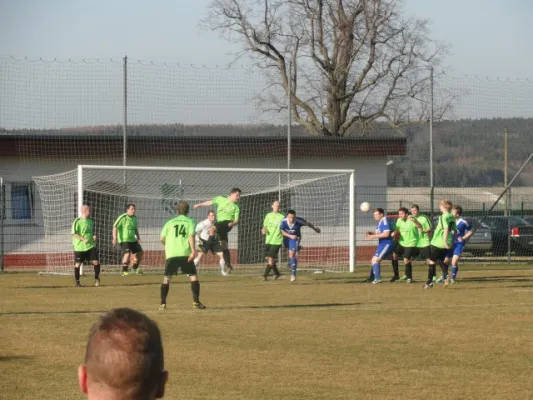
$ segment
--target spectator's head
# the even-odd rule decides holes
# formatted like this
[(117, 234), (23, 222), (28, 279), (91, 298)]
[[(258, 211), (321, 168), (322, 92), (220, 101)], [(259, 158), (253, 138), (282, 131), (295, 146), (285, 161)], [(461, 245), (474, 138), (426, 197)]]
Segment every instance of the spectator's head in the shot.
[(105, 313), (91, 328), (86, 349), (85, 363), (78, 368), (78, 380), (81, 390), (88, 395), (89, 400), (96, 399), (107, 399), (142, 400), (155, 399), (163, 397), (168, 374), (164, 369), (164, 355), (160, 331), (156, 323), (140, 312), (127, 308), (118, 308)]

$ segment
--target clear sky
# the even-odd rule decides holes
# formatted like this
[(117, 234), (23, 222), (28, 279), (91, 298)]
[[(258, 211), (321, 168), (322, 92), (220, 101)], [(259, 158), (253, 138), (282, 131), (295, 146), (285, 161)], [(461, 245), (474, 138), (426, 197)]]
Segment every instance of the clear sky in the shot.
[[(135, 59), (194, 63), (223, 64), (233, 59), (230, 55), (236, 48), (213, 33), (198, 29), (198, 21), (205, 15), (209, 0), (159, 0), (155, 1), (137, 0), (0, 0), (0, 54), (21, 56), (50, 58), (59, 57), (120, 57), (126, 54)], [(427, 0), (405, 0), (406, 13), (432, 20), (433, 38), (452, 44), (453, 54), (447, 61), (455, 73), (507, 77), (533, 77), (533, 54), (531, 50), (533, 4), (532, 0), (449, 0), (445, 1)]]
[[(131, 59), (176, 62), (183, 64), (198, 64), (221, 65), (233, 61), (233, 54), (239, 47), (219, 38), (216, 33), (204, 31), (198, 27), (199, 20), (206, 14), (209, 0), (20, 0), (0, 0), (0, 54), (33, 59), (76, 58), (112, 58), (119, 61), (125, 54)], [(405, 13), (432, 20), (433, 38), (452, 45), (452, 53), (446, 61), (451, 76), (474, 75), (507, 78), (533, 78), (533, 56), (531, 40), (533, 36), (533, 0), (446, 0), (405, 0)], [(61, 87), (54, 84), (50, 71), (29, 70), (24, 72), (25, 67), (3, 64), (3, 68), (8, 70), (9, 82), (0, 83), (0, 90), (5, 91), (0, 126), (18, 125), (25, 118), (24, 126), (43, 126), (38, 113), (31, 122), (26, 115), (14, 116), (11, 121), (6, 121), (5, 116), (13, 111), (9, 106), (20, 99), (13, 99), (21, 90), (11, 77), (35, 76), (43, 74), (41, 94), (55, 87), (61, 93)], [(74, 123), (82, 124), (120, 120), (120, 93), (101, 93), (94, 96), (105, 96), (109, 106), (118, 106), (111, 116), (104, 109), (85, 112), (92, 115), (75, 115), (78, 111), (70, 110), (67, 117), (50, 125), (62, 126)], [(91, 82), (96, 80), (111, 81), (120, 90), (120, 70), (110, 66), (97, 79), (93, 69), (86, 73), (79, 69), (76, 73), (87, 81), (85, 86), (71, 89), (85, 93), (91, 92)], [(163, 122), (168, 118), (151, 115), (139, 116), (136, 122)], [(193, 109), (180, 117), (179, 121), (197, 123)], [(221, 107), (220, 114), (213, 114), (213, 120), (231, 122), (235, 120), (222, 118), (228, 112)], [(48, 103), (39, 110), (44, 120), (53, 111)], [(238, 122), (246, 122), (255, 118), (257, 112), (249, 111)], [(261, 86), (254, 77), (250, 77), (249, 85), (250, 92)], [(223, 78), (208, 73), (210, 79), (216, 79), (222, 91), (225, 86)], [(144, 79), (151, 76), (151, 71), (137, 70), (138, 77)], [(133, 102), (132, 106), (148, 114), (154, 111)], [(155, 80), (152, 87), (165, 87), (165, 81)], [(69, 74), (59, 69), (52, 72), (62, 78)], [(531, 104), (530, 91), (520, 95)], [(29, 90), (24, 101), (36, 101)], [(178, 78), (184, 80), (196, 78), (185, 73)], [(26, 103), (28, 109), (35, 109), (35, 103)], [(464, 108), (460, 116), (472, 116)], [(243, 107), (249, 107), (250, 98), (246, 98)], [(169, 109), (181, 105), (176, 102), (169, 105)], [(485, 116), (482, 112), (479, 117), (495, 115), (487, 111)], [(18, 104), (16, 113), (24, 113)], [(199, 95), (197, 102), (207, 101)], [(167, 78), (172, 80), (174, 75), (169, 72)], [(195, 77), (208, 82), (206, 77)], [(212, 90), (206, 96), (213, 96)], [(75, 100), (67, 99), (68, 104)], [(56, 102), (55, 107), (63, 106)], [(151, 97), (139, 94), (143, 98)]]

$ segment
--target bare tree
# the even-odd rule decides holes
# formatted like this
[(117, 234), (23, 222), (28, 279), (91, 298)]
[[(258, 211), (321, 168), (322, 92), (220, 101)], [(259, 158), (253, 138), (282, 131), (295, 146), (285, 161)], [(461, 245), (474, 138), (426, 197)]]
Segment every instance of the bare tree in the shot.
[[(345, 136), (354, 123), (365, 127), (377, 121), (387, 121), (395, 127), (411, 119), (428, 120), (429, 68), (435, 68), (436, 74), (447, 49), (429, 38), (428, 21), (402, 17), (401, 0), (212, 0), (203, 24), (229, 40), (243, 42), (243, 53), (252, 56), (257, 66), (273, 72), (275, 79), (262, 98), (278, 110), (288, 107), (286, 99), (290, 96), (291, 111), (296, 121), (312, 135)], [(437, 105), (436, 114), (441, 116), (449, 105), (452, 96), (446, 96), (446, 103)]]

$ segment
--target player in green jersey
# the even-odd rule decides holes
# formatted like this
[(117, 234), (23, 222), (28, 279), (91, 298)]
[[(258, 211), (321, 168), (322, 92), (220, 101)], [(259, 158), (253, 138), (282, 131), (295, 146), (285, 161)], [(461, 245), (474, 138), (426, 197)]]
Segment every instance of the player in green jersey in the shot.
[[(425, 215), (420, 213), (420, 207), (416, 204), (411, 205), (411, 213), (414, 219), (415, 219), (423, 226), (419, 229), (419, 233), (417, 245), (417, 255), (426, 261), (426, 263), (429, 263), (430, 253), (430, 234), (432, 230), (432, 225), (430, 219)], [(433, 280), (437, 280), (435, 276)], [(401, 278), (403, 281), (404, 277)]]
[(441, 200), (439, 206), (441, 213), (432, 239), (430, 243), (430, 258), (428, 264), (428, 279), (424, 287), (426, 289), (433, 288), (433, 278), (436, 273), (436, 263), (440, 266), (444, 277), (447, 276), (448, 270), (448, 266), (443, 262), (449, 250), (452, 246), (456, 229), (456, 221), (451, 212), (452, 204), (449, 200)]
[[(398, 241), (395, 247), (394, 254), (398, 257), (402, 257), (404, 262), (405, 270), (405, 279), (408, 283), (412, 283), (412, 259), (416, 254), (416, 245), (418, 241), (419, 229), (423, 226), (411, 216), (407, 208), (401, 207), (398, 211), (398, 218), (395, 224), (395, 230), (394, 234)], [(393, 277), (390, 282), (393, 282), (400, 279), (399, 274), (398, 267), (396, 266)]]
[(94, 221), (90, 216), (90, 207), (87, 205), (83, 205), (80, 211), (80, 216), (74, 220), (71, 231), (74, 250), (75, 264), (74, 272), (76, 287), (81, 287), (80, 280), (80, 267), (85, 262), (91, 262), (94, 268), (95, 286), (100, 286), (100, 269), (101, 269), (98, 257), (98, 253), (95, 242), (96, 240), (96, 235), (94, 229)]
[(140, 244), (140, 237), (137, 225), (136, 208), (135, 204), (130, 203), (126, 207), (126, 212), (118, 217), (113, 226), (112, 235), (112, 243), (115, 247), (119, 243), (123, 252), (122, 265), (122, 275), (124, 276), (128, 275), (128, 268), (131, 262), (132, 266), (132, 270), (138, 274), (142, 273), (139, 267), (143, 254), (143, 250)]
[(180, 269), (182, 273), (188, 275), (191, 283), (191, 288), (193, 296), (193, 308), (200, 309), (206, 309), (199, 299), (200, 291), (200, 284), (197, 277), (196, 267), (193, 261), (196, 255), (195, 246), (195, 221), (188, 217), (189, 211), (189, 204), (181, 200), (177, 207), (177, 216), (173, 218), (165, 224), (162, 230), (160, 240), (165, 246), (165, 269), (163, 282), (160, 289), (161, 295), (161, 301), (160, 310), (165, 310), (171, 277), (177, 274)]
[(225, 262), (229, 274), (233, 271), (228, 243), (228, 233), (238, 224), (240, 215), (240, 208), (237, 202), (239, 201), (242, 191), (238, 188), (233, 188), (228, 196), (216, 196), (214, 199), (194, 205), (195, 209), (200, 207), (216, 205), (216, 223), (204, 248), (208, 252), (214, 240), (215, 233), (218, 234)]
[(266, 215), (263, 223), (262, 234), (265, 235), (265, 243), (264, 254), (267, 261), (267, 265), (264, 272), (264, 280), (266, 281), (271, 270), (274, 272), (274, 279), (278, 279), (281, 274), (280, 273), (277, 267), (276, 261), (278, 254), (283, 242), (283, 236), (280, 229), (282, 220), (286, 217), (280, 211), (280, 204), (278, 200), (275, 200), (272, 204), (272, 211)]

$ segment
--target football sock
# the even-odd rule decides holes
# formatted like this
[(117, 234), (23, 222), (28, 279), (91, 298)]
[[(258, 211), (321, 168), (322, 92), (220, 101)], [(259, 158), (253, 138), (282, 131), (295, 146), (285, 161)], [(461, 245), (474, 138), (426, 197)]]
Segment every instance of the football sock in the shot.
[(139, 265), (139, 263), (134, 263), (132, 266), (133, 271), (136, 271), (138, 269)]
[(427, 284), (432, 283), (433, 277), (436, 273), (436, 265), (434, 264), (429, 264), (428, 267), (428, 277)]
[(293, 257), (294, 258), (289, 258), (290, 270), (291, 268), (291, 273), (294, 277), (296, 275), (297, 265), (297, 259)]
[(451, 275), (452, 273), (452, 279), (455, 280), (457, 276), (458, 270), (458, 265), (452, 265), (452, 270)]
[(94, 264), (94, 271), (95, 279), (98, 280), (99, 278), (100, 273), (101, 269), (101, 268), (100, 264), (96, 264), (95, 266)]
[(164, 284), (161, 284), (160, 293), (161, 291), (161, 304), (166, 304), (166, 299), (168, 295), (169, 290), (169, 286), (168, 282), (167, 284), (162, 283)]
[(191, 284), (191, 289), (193, 296), (193, 301), (198, 303), (199, 302), (200, 288), (200, 282), (198, 281), (192, 281)]
[(280, 273), (278, 269), (276, 264), (274, 264), (273, 266), (272, 264), (272, 269), (274, 273), (276, 276), (280, 275)]
[(444, 279), (446, 279), (448, 275), (448, 264), (440, 260), (437, 261), (441, 269), (443, 276)]
[(75, 280), (78, 284), (80, 280), (80, 267), (74, 267), (74, 272)]
[(272, 268), (273, 267), (269, 264), (268, 264), (265, 269), (264, 273), (264, 277), (267, 277), (269, 274)]
[(373, 274), (375, 279), (376, 280), (381, 280), (380, 269), (380, 263), (376, 263), (372, 265)]
[(405, 275), (406, 275), (408, 279), (412, 279), (412, 265), (410, 262), (405, 264)]
[(128, 270), (128, 265), (129, 265), (128, 263), (124, 263), (122, 267), (122, 271), (125, 272), (129, 271)]
[(223, 258), (226, 264), (232, 265), (231, 264), (230, 253), (229, 249), (225, 249), (224, 251), (223, 249)]
[(399, 261), (397, 260), (392, 260), (393, 272), (395, 277), (399, 277)]

